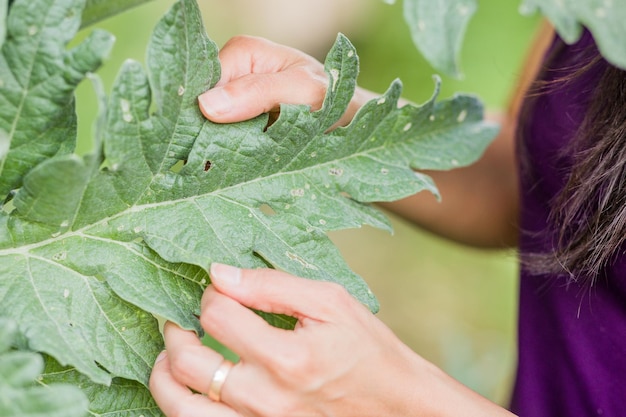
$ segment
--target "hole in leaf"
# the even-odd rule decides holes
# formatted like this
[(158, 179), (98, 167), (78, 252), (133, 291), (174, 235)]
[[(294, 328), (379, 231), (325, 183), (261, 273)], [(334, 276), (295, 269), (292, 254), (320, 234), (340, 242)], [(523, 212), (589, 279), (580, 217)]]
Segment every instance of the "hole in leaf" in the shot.
[(178, 160), (174, 165), (170, 167), (170, 171), (173, 173), (179, 173), (180, 171), (186, 163), (188, 161), (184, 160)]
[(280, 115), (280, 111), (276, 111), (270, 111), (270, 112), (266, 114), (267, 120), (267, 122), (265, 126), (263, 131), (266, 132), (278, 119)]
[(259, 208), (261, 212), (269, 216), (273, 216), (277, 214), (275, 210), (270, 206), (267, 204), (262, 204)]
[(270, 261), (259, 252), (258, 251), (254, 251), (253, 254), (255, 258), (264, 264), (266, 268), (277, 269)]
[(17, 192), (17, 190), (11, 190), (7, 195), (4, 201), (0, 206), (1, 210), (7, 213), (11, 213), (12, 212), (14, 208), (13, 199)]

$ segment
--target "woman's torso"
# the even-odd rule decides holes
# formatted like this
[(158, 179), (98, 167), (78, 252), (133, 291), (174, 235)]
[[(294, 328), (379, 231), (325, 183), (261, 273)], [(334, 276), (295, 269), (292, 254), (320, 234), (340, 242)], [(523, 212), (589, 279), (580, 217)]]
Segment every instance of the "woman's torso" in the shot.
[[(592, 287), (586, 279), (573, 280), (567, 275), (533, 275), (523, 266), (521, 272), (519, 310), (519, 354), (518, 373), (512, 401), (512, 411), (524, 417), (577, 417), (626, 415), (626, 255), (622, 254), (614, 265), (601, 272)], [(519, 160), (528, 162), (521, 165), (520, 254), (550, 252), (555, 236), (548, 227), (549, 205), (565, 184), (572, 159), (562, 153), (574, 136), (585, 115), (592, 92), (608, 64), (601, 60), (590, 69), (568, 82), (555, 84), (536, 97), (520, 124), (522, 130)], [(559, 48), (559, 39), (551, 46), (549, 67), (561, 70), (544, 72), (543, 81), (550, 81), (570, 75), (595, 56), (597, 51), (589, 33), (585, 32), (578, 44)]]

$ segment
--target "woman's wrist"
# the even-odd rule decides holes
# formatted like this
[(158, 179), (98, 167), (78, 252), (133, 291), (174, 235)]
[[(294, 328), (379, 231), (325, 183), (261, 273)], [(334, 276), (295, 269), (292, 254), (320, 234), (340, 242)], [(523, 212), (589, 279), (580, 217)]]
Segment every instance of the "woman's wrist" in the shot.
[(407, 348), (402, 374), (406, 377), (406, 381), (397, 381), (389, 386), (389, 394), (392, 398), (385, 402), (391, 407), (386, 411), (386, 415), (397, 416), (444, 417), (515, 417), (509, 411), (472, 390), (455, 379), (433, 364), (429, 362)]
[(477, 393), (453, 378), (432, 364), (429, 374), (432, 376), (433, 388), (433, 396), (438, 400), (429, 402), (430, 405), (436, 407), (431, 414), (425, 414), (434, 417), (454, 417), (458, 416), (469, 417), (514, 417), (514, 414), (483, 396)]

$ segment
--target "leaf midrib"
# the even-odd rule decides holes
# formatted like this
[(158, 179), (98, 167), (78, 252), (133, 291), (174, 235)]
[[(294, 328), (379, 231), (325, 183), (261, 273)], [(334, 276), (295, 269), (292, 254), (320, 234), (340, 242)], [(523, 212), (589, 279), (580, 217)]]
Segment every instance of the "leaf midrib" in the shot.
[[(221, 197), (220, 194), (261, 181), (265, 181), (285, 175), (296, 175), (311, 169), (316, 169), (350, 159), (365, 156), (370, 157), (370, 153), (375, 153), (389, 147), (384, 141), (380, 145), (360, 152), (350, 154), (344, 157), (332, 160), (312, 166), (307, 166), (298, 170), (288, 171), (281, 171), (262, 177), (258, 177), (245, 182), (235, 184), (206, 193), (177, 199), (145, 204), (131, 206), (127, 209), (76, 230), (64, 233), (58, 236), (48, 239), (14, 248), (4, 249), (0, 249), (0, 257), (18, 254), (27, 255), (30, 251), (67, 238), (76, 237), (85, 237), (90, 238), (95, 236), (87, 232), (91, 229), (130, 214), (137, 213), (150, 209), (170, 206), (187, 202), (192, 202), (196, 199), (204, 197), (213, 196)], [(436, 135), (442, 131), (454, 129), (448, 125), (443, 125), (436, 129), (430, 130), (409, 140), (414, 141), (418, 141), (428, 136)], [(405, 142), (396, 142), (390, 147), (401, 146)]]

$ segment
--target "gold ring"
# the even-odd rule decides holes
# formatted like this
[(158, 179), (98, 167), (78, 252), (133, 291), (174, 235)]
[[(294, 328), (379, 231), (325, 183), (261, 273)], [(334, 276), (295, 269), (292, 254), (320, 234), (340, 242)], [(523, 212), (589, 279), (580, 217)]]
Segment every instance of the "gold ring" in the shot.
[(221, 398), (221, 391), (224, 384), (228, 375), (234, 364), (228, 360), (224, 359), (213, 375), (209, 388), (207, 395), (209, 399), (216, 402), (220, 402)]

